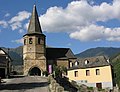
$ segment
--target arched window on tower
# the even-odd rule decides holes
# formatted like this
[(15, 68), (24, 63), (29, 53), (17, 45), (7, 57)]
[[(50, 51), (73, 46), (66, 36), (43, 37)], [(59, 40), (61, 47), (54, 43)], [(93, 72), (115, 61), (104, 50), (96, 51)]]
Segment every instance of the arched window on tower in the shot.
[(38, 38), (38, 44), (40, 44), (40, 40), (42, 39)]
[(29, 39), (29, 44), (32, 44), (34, 42), (32, 40), (34, 39), (30, 38)]
[(24, 45), (26, 45), (26, 39), (24, 39)]

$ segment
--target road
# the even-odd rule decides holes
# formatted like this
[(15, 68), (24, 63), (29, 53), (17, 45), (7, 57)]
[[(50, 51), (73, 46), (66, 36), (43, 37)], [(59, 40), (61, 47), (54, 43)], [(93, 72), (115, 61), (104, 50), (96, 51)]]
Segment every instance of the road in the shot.
[(6, 80), (6, 82), (1, 84), (0, 85), (0, 92), (49, 92), (48, 89), (48, 87), (47, 78), (38, 76), (30, 76), (26, 77), (16, 78)]

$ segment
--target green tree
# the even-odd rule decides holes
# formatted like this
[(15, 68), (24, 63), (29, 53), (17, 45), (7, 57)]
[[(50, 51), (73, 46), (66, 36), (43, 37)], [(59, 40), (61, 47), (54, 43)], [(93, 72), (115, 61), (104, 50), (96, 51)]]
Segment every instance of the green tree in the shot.
[(56, 77), (62, 77), (62, 74), (66, 74), (67, 72), (67, 68), (63, 66), (58, 66), (54, 65), (53, 68), (55, 78)]

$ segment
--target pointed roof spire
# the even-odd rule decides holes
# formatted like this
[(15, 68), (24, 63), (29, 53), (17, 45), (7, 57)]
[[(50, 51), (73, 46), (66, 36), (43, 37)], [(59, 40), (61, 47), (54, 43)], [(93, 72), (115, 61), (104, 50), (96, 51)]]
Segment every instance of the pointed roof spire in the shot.
[(39, 19), (36, 8), (36, 4), (35, 6), (34, 4), (32, 14), (28, 28), (28, 34), (36, 33), (41, 34), (42, 34), (41, 26), (40, 25)]

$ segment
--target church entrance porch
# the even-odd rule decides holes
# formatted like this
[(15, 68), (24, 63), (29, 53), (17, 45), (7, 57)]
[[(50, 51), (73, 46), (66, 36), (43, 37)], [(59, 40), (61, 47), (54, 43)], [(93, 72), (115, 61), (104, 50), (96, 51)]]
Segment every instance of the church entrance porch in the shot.
[(33, 67), (33, 68), (29, 70), (29, 74), (30, 76), (34, 75), (41, 76), (42, 74), (41, 75), (41, 70), (37, 67)]

